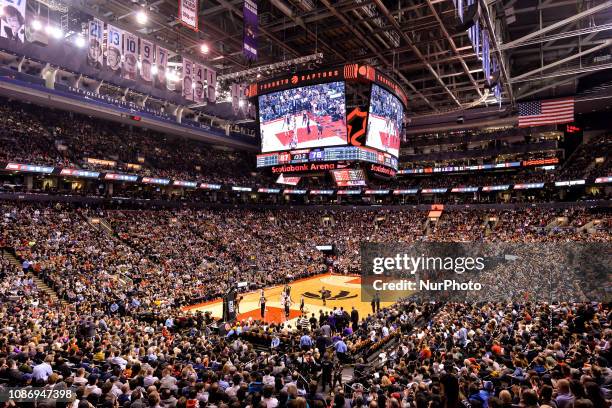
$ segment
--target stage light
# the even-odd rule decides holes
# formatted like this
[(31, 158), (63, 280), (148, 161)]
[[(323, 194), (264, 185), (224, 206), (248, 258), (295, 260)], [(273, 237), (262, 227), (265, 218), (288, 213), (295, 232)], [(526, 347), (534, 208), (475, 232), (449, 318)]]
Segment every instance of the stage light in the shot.
[(50, 34), (53, 38), (57, 39), (61, 39), (63, 36), (63, 31), (58, 27), (52, 26), (48, 26), (48, 34)]
[(239, 100), (239, 107), (243, 108), (242, 107), (244, 106), (244, 102), (243, 100)]
[(257, 79), (261, 78), (261, 74), (259, 73), (257, 73)]
[(158, 69), (156, 65), (152, 65), (151, 69), (151, 73), (154, 75), (156, 75), (158, 73)]
[(148, 17), (144, 10), (140, 10), (142, 11), (138, 11), (136, 15), (136, 19), (139, 24), (146, 24), (147, 20), (148, 22)]
[(142, 67), (142, 63), (141, 61), (137, 61), (137, 65), (138, 69), (141, 69)]
[(32, 28), (34, 31), (38, 31), (42, 29), (42, 23), (38, 20), (34, 20), (32, 23)]
[(75, 45), (79, 48), (83, 48), (86, 44), (86, 42), (83, 36), (79, 35), (75, 37)]
[(203, 43), (200, 47), (200, 49), (201, 53), (206, 54), (210, 53), (209, 52), (209, 46), (205, 43)]

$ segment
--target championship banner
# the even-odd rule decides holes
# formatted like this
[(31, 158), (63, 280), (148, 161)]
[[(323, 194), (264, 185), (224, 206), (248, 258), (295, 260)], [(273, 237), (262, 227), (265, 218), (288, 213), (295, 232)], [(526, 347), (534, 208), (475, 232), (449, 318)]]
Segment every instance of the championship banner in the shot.
[(193, 65), (192, 61), (185, 58), (183, 58), (183, 82), (182, 93), (184, 98), (192, 101), (194, 100), (193, 95), (193, 79), (192, 77), (193, 73), (192, 71)]
[(204, 102), (206, 98), (206, 91), (205, 87), (206, 75), (204, 66), (197, 64), (193, 64), (193, 78), (195, 86), (194, 91), (194, 98), (195, 102), (200, 103)]
[(123, 77), (127, 79), (136, 80), (137, 78), (138, 47), (138, 37), (130, 33), (126, 32), (124, 34), (124, 52), (123, 73)]
[(109, 24), (107, 30), (107, 41), (106, 64), (111, 70), (116, 71), (121, 69), (122, 52), (123, 44), (123, 31)]
[(25, 40), (25, 26), (26, 4), (26, 0), (0, 0), (0, 5), (2, 13), (1, 24), (0, 22), (1, 37), (14, 41), (23, 43)]
[(156, 49), (156, 55), (155, 62), (157, 69), (156, 82), (156, 86), (161, 89), (166, 89), (167, 84), (166, 83), (166, 73), (168, 57), (168, 50), (164, 48), (157, 46)]
[(258, 13), (256, 0), (245, 0), (243, 8), (243, 53), (246, 59), (252, 61), (257, 60), (257, 43), (256, 38), (258, 30)]
[(208, 94), (207, 92), (208, 97), (208, 101), (213, 102), (217, 101), (216, 100), (216, 71), (212, 70), (209, 68), (207, 68), (207, 74)]
[(198, 30), (198, 0), (179, 0), (179, 16), (181, 23), (196, 31)]
[(102, 49), (103, 37), (104, 23), (100, 20), (95, 18), (89, 22), (88, 39), (88, 45), (87, 64), (98, 69), (102, 67), (103, 61), (103, 54)]
[(154, 56), (154, 45), (149, 41), (142, 39), (141, 38), (140, 56), (140, 60), (141, 64), (140, 69), (140, 76), (144, 82), (152, 82), (152, 74), (151, 70), (153, 62)]

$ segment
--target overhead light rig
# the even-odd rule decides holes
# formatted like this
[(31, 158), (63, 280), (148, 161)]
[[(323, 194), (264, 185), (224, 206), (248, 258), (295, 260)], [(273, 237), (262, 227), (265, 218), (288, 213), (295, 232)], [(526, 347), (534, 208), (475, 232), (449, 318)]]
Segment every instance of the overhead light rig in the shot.
[(228, 81), (233, 82), (240, 82), (247, 79), (252, 81), (255, 78), (259, 79), (259, 78), (273, 75), (281, 71), (286, 72), (289, 68), (296, 67), (310, 63), (319, 64), (323, 62), (323, 52), (309, 55), (267, 65), (260, 66), (253, 68), (220, 76), (217, 78), (219, 82), (224, 82)]

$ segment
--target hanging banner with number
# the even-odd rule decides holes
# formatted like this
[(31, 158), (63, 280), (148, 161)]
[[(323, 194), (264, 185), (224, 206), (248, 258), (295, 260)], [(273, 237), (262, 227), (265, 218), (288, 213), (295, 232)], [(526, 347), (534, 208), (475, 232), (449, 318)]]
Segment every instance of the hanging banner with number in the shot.
[(1, 37), (14, 41), (23, 43), (25, 40), (25, 28), (26, 4), (26, 0), (0, 0), (0, 5), (2, 13), (2, 17), (0, 21)]
[(122, 52), (123, 44), (123, 31), (111, 25), (108, 25), (107, 32), (107, 41), (106, 62), (106, 66), (112, 70), (117, 71), (121, 69)]
[(154, 45), (149, 41), (141, 39), (140, 54), (140, 76), (143, 81), (148, 82), (152, 82), (152, 68), (154, 56)]
[(182, 86), (183, 92), (183, 96), (185, 99), (193, 101), (193, 79), (192, 75), (193, 65), (192, 61), (185, 58), (183, 58), (183, 88)]
[(258, 13), (256, 0), (245, 0), (243, 8), (243, 53), (246, 59), (253, 61), (257, 59), (257, 45), (256, 38), (258, 30)]
[(87, 64), (98, 69), (102, 67), (103, 59), (102, 45), (103, 37), (104, 23), (100, 20), (95, 18), (89, 22), (88, 39), (88, 43)]
[(207, 94), (208, 98), (208, 101), (213, 102), (217, 101), (216, 100), (216, 71), (212, 70), (208, 67), (206, 71), (207, 73), (207, 82), (208, 90)]
[(179, 0), (179, 18), (181, 23), (194, 30), (198, 31), (198, 0)]
[(193, 67), (194, 91), (194, 98), (195, 102), (201, 103), (205, 101), (206, 97), (206, 88), (205, 90), (206, 75), (204, 66), (198, 64), (194, 64)]
[(126, 32), (124, 35), (124, 57), (125, 59), (123, 63), (123, 77), (127, 79), (136, 80), (137, 78), (138, 50), (138, 37), (137, 37), (130, 33)]
[(168, 57), (168, 50), (164, 48), (157, 46), (156, 49), (156, 53), (155, 64), (157, 69), (156, 80), (156, 86), (161, 89), (165, 89), (167, 85), (166, 82), (166, 73)]

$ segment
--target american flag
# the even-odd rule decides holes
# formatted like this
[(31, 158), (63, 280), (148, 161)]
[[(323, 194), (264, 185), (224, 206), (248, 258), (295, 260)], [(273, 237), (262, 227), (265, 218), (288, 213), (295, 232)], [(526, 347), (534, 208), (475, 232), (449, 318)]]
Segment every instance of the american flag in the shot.
[(560, 99), (529, 102), (518, 104), (519, 112), (519, 127), (524, 127), (566, 123), (574, 121), (574, 97)]

